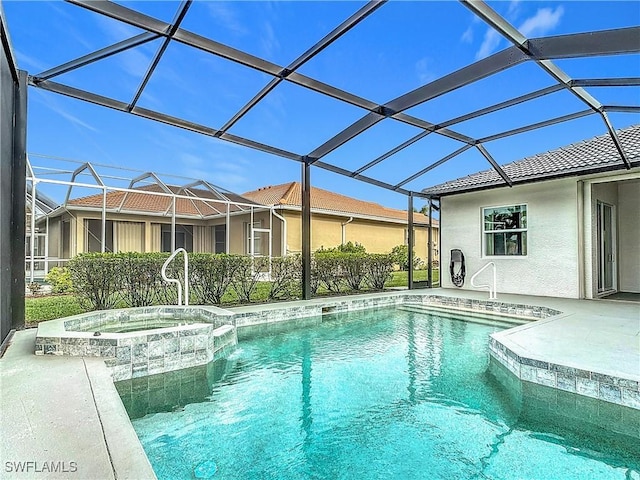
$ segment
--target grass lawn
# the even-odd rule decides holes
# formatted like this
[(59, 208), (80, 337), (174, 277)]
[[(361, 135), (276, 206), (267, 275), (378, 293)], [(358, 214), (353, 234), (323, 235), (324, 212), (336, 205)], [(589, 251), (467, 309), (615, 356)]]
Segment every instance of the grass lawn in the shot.
[[(38, 322), (60, 318), (87, 312), (73, 295), (55, 295), (53, 296), (41, 296), (25, 297), (25, 315), (27, 327), (36, 326)], [(269, 282), (259, 282), (252, 296), (252, 301), (258, 303), (267, 301), (269, 290)], [(392, 272), (392, 278), (386, 283), (385, 287), (396, 287), (407, 286), (407, 271)], [(232, 288), (222, 298), (223, 305), (238, 305), (238, 298)], [(414, 281), (427, 281), (427, 270), (414, 271)], [(439, 278), (439, 270), (433, 270), (433, 281), (437, 282)], [(322, 286), (318, 292), (320, 296), (328, 293)]]
[[(388, 281), (385, 285), (387, 287), (398, 287), (402, 286), (406, 287), (408, 284), (408, 271), (396, 271), (392, 273), (392, 279)], [(428, 274), (427, 270), (415, 270), (413, 276), (414, 282), (421, 281), (426, 281)], [(432, 273), (432, 281), (435, 283), (439, 282), (439, 270), (434, 269)]]

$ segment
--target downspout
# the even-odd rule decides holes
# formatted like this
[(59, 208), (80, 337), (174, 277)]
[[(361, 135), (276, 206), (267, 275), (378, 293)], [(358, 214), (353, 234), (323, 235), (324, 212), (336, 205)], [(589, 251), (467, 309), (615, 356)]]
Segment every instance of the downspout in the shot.
[(281, 244), (282, 242), (281, 251), (281, 256), (283, 257), (287, 255), (287, 222), (285, 218), (276, 212), (272, 206), (272, 212), (275, 217), (281, 220), (283, 225), (281, 236), (282, 234)]
[(342, 223), (341, 224), (341, 233), (342, 235), (341, 240), (341, 244), (344, 245), (346, 240), (346, 225), (347, 225), (353, 221), (354, 219), (355, 218), (351, 217), (346, 222)]

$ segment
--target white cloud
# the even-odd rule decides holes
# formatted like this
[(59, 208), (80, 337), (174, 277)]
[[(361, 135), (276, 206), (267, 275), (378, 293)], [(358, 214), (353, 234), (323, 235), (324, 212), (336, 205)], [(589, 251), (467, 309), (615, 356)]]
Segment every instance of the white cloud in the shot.
[(265, 22), (263, 30), (264, 30), (263, 34), (260, 40), (261, 42), (262, 50), (265, 56), (269, 57), (273, 56), (274, 52), (280, 48), (280, 45), (276, 34), (270, 22)]
[[(554, 9), (550, 8), (541, 8), (532, 16), (526, 19), (520, 26), (518, 30), (527, 38), (534, 36), (542, 36), (555, 28), (559, 23), (564, 13), (564, 9), (561, 5)], [(485, 34), (483, 41), (476, 55), (477, 60), (487, 57), (497, 49), (502, 40), (501, 35), (490, 27)], [(508, 15), (512, 16), (517, 15), (519, 6), (519, 0), (511, 2), (509, 8)]]
[(212, 183), (231, 190), (245, 189), (249, 184), (250, 177), (249, 177), (246, 166), (248, 162), (241, 156), (236, 154), (218, 153), (207, 154), (206, 158), (189, 153), (184, 152), (180, 154), (180, 164), (185, 167), (184, 174), (189, 177), (197, 179), (204, 179)]
[(217, 23), (237, 35), (245, 35), (249, 33), (245, 27), (242, 21), (237, 18), (236, 12), (232, 9), (230, 5), (220, 2), (206, 2), (206, 5), (211, 15)]
[(37, 92), (40, 93), (35, 99), (47, 107), (51, 110), (67, 120), (75, 126), (84, 127), (82, 128), (87, 129), (93, 132), (98, 132), (98, 129), (87, 123), (82, 120), (74, 115), (68, 112), (67, 109), (59, 104), (57, 100), (50, 96), (42, 94), (41, 92)]
[(416, 62), (415, 69), (421, 84), (425, 84), (436, 78), (436, 76), (433, 71), (429, 68), (431, 63), (429, 59), (425, 57), (421, 59)]
[(461, 36), (460, 40), (465, 43), (472, 43), (473, 41), (474, 35), (472, 26), (470, 25)]
[(534, 16), (525, 20), (520, 27), (519, 30), (525, 37), (529, 38), (533, 36), (541, 36), (554, 29), (559, 23), (564, 12), (564, 8), (562, 6), (558, 6), (554, 11), (552, 8), (543, 8), (539, 9)]
[(96, 19), (100, 28), (109, 38), (113, 42), (118, 42), (136, 35), (140, 33), (141, 31), (135, 27), (129, 25), (119, 21), (114, 20), (110, 18), (102, 16), (97, 16)]
[(500, 35), (495, 29), (489, 28), (486, 32), (482, 43), (479, 49), (476, 54), (476, 60), (479, 60), (488, 56), (496, 49), (502, 40)]
[(507, 14), (506, 14), (509, 19), (513, 21), (519, 15), (520, 5), (520, 0), (512, 0), (509, 5), (508, 9)]

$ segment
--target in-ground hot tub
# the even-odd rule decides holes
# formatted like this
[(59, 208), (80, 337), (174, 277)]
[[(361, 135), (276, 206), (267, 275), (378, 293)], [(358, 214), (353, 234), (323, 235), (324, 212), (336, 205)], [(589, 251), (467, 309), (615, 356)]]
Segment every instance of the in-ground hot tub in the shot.
[(105, 358), (105, 362), (112, 372), (115, 381), (170, 371), (205, 364), (223, 355), (228, 348), (238, 344), (232, 313), (216, 307), (190, 307), (160, 306), (100, 311), (40, 323), (37, 332), (35, 350), (36, 355), (96, 356)]

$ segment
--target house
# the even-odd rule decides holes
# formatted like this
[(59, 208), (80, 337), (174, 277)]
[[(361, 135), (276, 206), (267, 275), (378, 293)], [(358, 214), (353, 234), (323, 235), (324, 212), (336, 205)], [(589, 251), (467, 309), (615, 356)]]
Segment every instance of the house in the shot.
[[(103, 188), (101, 193), (70, 199), (38, 220), (42, 232), (46, 222), (47, 240), (46, 265), (50, 268), (82, 252), (168, 252), (181, 247), (190, 252), (205, 252), (271, 256), (301, 252), (301, 207), (300, 184), (295, 182), (263, 188), (241, 195), (219, 190), (202, 181), (183, 186), (167, 185), (152, 174), (144, 174), (144, 178), (151, 179), (151, 184), (126, 188)], [(312, 188), (312, 249), (333, 247), (349, 241), (362, 243), (371, 253), (390, 252), (394, 246), (407, 243), (407, 212), (388, 208), (324, 190)], [(427, 257), (427, 216), (414, 212), (415, 254), (424, 261)], [(434, 221), (434, 259), (437, 259), (437, 227)]]
[[(473, 289), (469, 281), (472, 275), (489, 262), (495, 262), (497, 277), (497, 292), (573, 298), (598, 298), (618, 292), (640, 293), (640, 124), (616, 132), (629, 163), (628, 167), (608, 134), (504, 165), (503, 169), (514, 183), (510, 188), (494, 170), (487, 170), (425, 189), (424, 193), (440, 199), (441, 217), (441, 244), (444, 262), (449, 263), (451, 249), (460, 249), (465, 257), (467, 275), (462, 289)], [(449, 274), (443, 269), (441, 279), (443, 287), (454, 287)], [(479, 283), (486, 283), (491, 274), (487, 270), (478, 276)]]
[[(362, 244), (369, 253), (389, 253), (395, 246), (407, 244), (407, 211), (388, 208), (375, 203), (360, 200), (316, 187), (311, 187), (311, 251), (332, 247), (349, 242)], [(264, 187), (244, 194), (242, 196), (259, 204), (271, 206), (276, 214), (284, 219), (283, 223), (286, 227), (286, 234), (280, 237), (283, 241), (282, 248), (288, 253), (298, 253), (302, 250), (301, 227), (302, 192), (300, 182), (291, 182), (278, 185)], [(423, 261), (427, 261), (428, 227), (428, 217), (415, 211), (413, 215), (414, 229), (414, 254)], [(433, 260), (439, 260), (439, 252), (437, 244), (438, 234), (438, 221), (434, 219), (432, 228)]]

